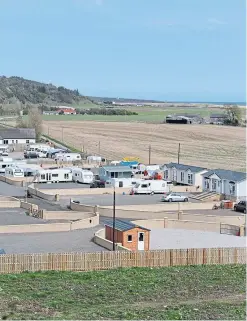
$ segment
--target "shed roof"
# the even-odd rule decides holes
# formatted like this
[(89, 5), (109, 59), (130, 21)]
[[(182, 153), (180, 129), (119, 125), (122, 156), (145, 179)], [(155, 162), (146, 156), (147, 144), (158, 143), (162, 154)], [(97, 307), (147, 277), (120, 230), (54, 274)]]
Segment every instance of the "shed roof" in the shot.
[(177, 169), (182, 170), (186, 170), (184, 171), (191, 169), (189, 170), (192, 170), (190, 171), (195, 173), (200, 172), (206, 169), (206, 168), (195, 166), (182, 164), (174, 163), (170, 162), (172, 163), (166, 164), (164, 165), (168, 167), (168, 168), (172, 168), (175, 167)]
[(0, 129), (0, 138), (3, 139), (35, 139), (36, 137), (35, 129), (31, 128), (7, 128), (3, 129)]
[[(139, 228), (145, 230), (150, 231), (149, 229), (139, 226), (133, 223), (128, 221), (124, 221), (119, 219), (116, 219), (115, 222), (115, 229), (119, 231), (127, 231), (135, 228)], [(113, 228), (113, 220), (110, 220), (105, 222), (105, 226), (107, 226)]]
[(102, 168), (108, 172), (131, 172), (132, 174), (132, 169), (128, 166), (105, 166)]
[(247, 174), (244, 172), (240, 172), (228, 170), (220, 169), (213, 169), (215, 170), (211, 170), (203, 174), (203, 177), (209, 177), (215, 174), (221, 179), (223, 179), (236, 182), (246, 180), (246, 176)]

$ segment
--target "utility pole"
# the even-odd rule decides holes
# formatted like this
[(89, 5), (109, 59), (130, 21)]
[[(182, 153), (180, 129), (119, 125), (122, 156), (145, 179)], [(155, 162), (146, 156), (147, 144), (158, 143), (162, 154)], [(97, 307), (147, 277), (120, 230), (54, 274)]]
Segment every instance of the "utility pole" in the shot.
[(115, 227), (116, 213), (115, 204), (116, 206), (115, 202), (116, 204), (115, 199), (115, 187), (114, 185), (113, 200), (113, 251), (115, 251)]
[(151, 145), (149, 145), (149, 166), (151, 163)]
[(179, 142), (178, 149), (178, 165), (180, 161), (180, 144)]

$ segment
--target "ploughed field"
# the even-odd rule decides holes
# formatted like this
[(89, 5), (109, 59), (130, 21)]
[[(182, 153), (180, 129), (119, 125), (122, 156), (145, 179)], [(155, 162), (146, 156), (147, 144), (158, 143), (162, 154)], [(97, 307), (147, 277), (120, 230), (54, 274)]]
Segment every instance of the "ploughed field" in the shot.
[(219, 168), (245, 171), (245, 128), (225, 126), (209, 125), (188, 125), (166, 124), (133, 123), (113, 122), (61, 121), (58, 122), (50, 121), (44, 123), (44, 133), (48, 135), (48, 125), (49, 127), (49, 135), (69, 145), (82, 150), (84, 145), (84, 150), (88, 153), (100, 154), (108, 159), (115, 160), (121, 160), (123, 157), (132, 156), (140, 157), (141, 161), (147, 163), (149, 144), (151, 145), (151, 163), (156, 163), (177, 162), (178, 143), (181, 143), (180, 159), (180, 163), (195, 165), (211, 168)]

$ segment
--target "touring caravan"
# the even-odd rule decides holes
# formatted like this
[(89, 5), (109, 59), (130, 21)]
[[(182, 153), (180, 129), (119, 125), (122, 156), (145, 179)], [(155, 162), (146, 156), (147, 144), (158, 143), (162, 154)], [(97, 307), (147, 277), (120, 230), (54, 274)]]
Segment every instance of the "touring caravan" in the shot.
[(0, 145), (0, 155), (7, 156), (8, 156), (9, 148), (9, 146), (7, 145)]
[(49, 183), (68, 182), (72, 182), (72, 171), (69, 169), (61, 168), (57, 168), (55, 169), (46, 169), (38, 170), (36, 173), (36, 178), (34, 182), (39, 183)]
[(24, 177), (24, 170), (20, 168), (16, 167), (9, 167), (7, 168), (6, 168), (5, 172), (5, 176), (8, 177)]
[(170, 188), (171, 182), (169, 182), (162, 180), (143, 180), (139, 183), (138, 183), (132, 188), (131, 193), (132, 194), (160, 194), (171, 191), (170, 190)]
[(63, 154), (57, 153), (55, 157), (55, 161), (61, 161), (65, 162), (72, 161), (80, 161), (81, 159), (81, 155), (78, 153), (61, 153)]
[(27, 151), (31, 151), (36, 152), (36, 151), (40, 152), (41, 151), (46, 153), (52, 148), (48, 145), (44, 144), (30, 144), (29, 146), (28, 144)]
[(92, 172), (88, 170), (84, 170), (80, 168), (75, 168), (77, 169), (72, 169), (72, 177), (73, 181), (77, 182), (78, 183), (91, 184), (94, 180), (94, 176), (93, 172)]

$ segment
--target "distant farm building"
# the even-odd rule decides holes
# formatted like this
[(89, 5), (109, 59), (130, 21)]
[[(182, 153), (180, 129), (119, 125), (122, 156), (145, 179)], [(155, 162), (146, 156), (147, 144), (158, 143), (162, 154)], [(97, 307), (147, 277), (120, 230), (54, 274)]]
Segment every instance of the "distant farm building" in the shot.
[(60, 107), (62, 108), (58, 108), (57, 111), (59, 114), (63, 113), (65, 115), (76, 114), (76, 109), (72, 107)]
[(190, 124), (192, 123), (192, 119), (187, 117), (181, 116), (167, 116), (165, 120), (166, 123), (181, 124)]
[(211, 114), (210, 117), (210, 123), (217, 124), (223, 124), (226, 119), (227, 119), (227, 115), (226, 115), (222, 113), (223, 114)]

